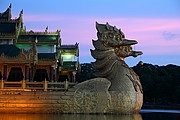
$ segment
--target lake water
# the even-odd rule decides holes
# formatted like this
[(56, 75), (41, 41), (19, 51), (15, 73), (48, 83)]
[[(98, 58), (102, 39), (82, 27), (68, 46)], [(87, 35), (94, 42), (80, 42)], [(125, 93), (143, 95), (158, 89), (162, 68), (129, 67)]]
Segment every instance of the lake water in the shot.
[(1, 112), (0, 116), (0, 120), (180, 120), (180, 110), (174, 111), (168, 110), (170, 111), (162, 110), (143, 110), (142, 109), (141, 114), (127, 115), (97, 115), (77, 114), (2, 114)]

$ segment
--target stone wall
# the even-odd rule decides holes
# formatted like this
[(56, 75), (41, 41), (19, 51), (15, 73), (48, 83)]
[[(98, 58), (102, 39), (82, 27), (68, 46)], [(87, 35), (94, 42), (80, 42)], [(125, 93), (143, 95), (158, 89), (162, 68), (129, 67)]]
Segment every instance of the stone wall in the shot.
[(105, 113), (107, 110), (109, 106), (108, 102), (110, 98), (109, 93), (108, 95), (108, 90), (110, 83), (104, 79), (102, 77), (102, 79), (87, 81), (81, 84), (79, 84), (73, 88), (68, 90), (69, 91), (29, 91), (7, 90), (1, 90), (0, 93), (0, 112), (3, 113)]

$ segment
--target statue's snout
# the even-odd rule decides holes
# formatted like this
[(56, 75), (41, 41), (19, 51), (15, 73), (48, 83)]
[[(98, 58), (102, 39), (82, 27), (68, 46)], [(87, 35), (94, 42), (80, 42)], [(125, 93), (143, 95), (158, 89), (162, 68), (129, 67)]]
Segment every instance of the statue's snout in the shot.
[(132, 40), (124, 39), (123, 40), (121, 43), (122, 46), (130, 45), (134, 45), (138, 43), (136, 40)]

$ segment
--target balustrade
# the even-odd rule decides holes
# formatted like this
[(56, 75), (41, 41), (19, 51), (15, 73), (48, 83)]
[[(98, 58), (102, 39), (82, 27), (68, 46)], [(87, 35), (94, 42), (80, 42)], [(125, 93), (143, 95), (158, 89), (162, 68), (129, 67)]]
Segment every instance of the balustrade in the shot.
[(44, 91), (54, 91), (65, 90), (69, 90), (67, 89), (75, 85), (77, 83), (73, 83), (66, 80), (67, 81), (61, 82), (49, 82), (45, 80), (46, 81), (38, 82), (29, 82), (25, 80), (24, 80), (17, 82), (12, 82), (1, 80), (0, 81), (0, 90), (8, 90), (6, 89), (12, 90), (16, 90), (31, 91), (41, 90)]

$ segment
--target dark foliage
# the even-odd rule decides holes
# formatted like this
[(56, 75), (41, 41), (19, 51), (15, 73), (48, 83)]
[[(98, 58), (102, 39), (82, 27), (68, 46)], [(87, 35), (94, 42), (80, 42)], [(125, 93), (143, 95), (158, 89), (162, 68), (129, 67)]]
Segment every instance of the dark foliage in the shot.
[(140, 77), (143, 88), (144, 94), (144, 101), (145, 103), (164, 104), (170, 104), (175, 103), (180, 104), (180, 66), (172, 65), (172, 64), (165, 66), (160, 66), (149, 64), (145, 64), (141, 65), (138, 65), (133, 67), (133, 69), (139, 76)]
[(95, 74), (94, 76), (95, 70), (90, 63), (83, 63), (85, 64), (81, 64), (81, 70), (78, 74), (77, 72), (76, 78), (77, 77), (78, 82), (82, 82), (86, 80), (88, 80), (94, 78), (95, 78)]
[[(147, 104), (158, 104), (162, 105), (175, 104), (180, 104), (180, 66), (172, 65), (172, 64), (165, 66), (161, 66), (144, 63), (143, 65), (139, 65), (139, 64), (131, 68), (139, 75), (143, 87), (144, 97), (144, 103)], [(81, 65), (81, 73), (80, 71), (77, 75), (77, 79), (79, 83), (80, 82), (91, 79), (96, 77), (94, 75), (95, 71), (89, 62)]]

